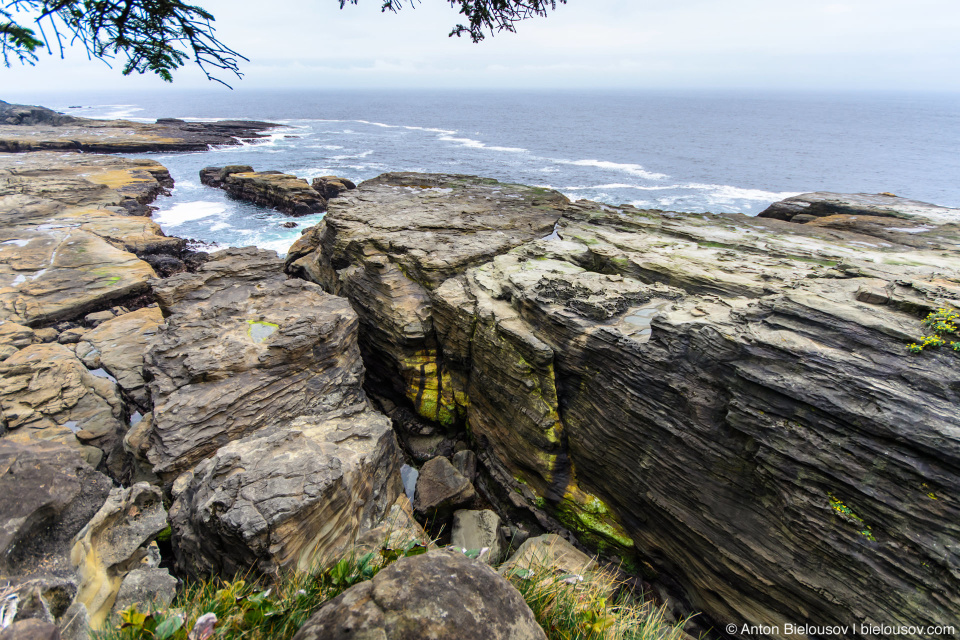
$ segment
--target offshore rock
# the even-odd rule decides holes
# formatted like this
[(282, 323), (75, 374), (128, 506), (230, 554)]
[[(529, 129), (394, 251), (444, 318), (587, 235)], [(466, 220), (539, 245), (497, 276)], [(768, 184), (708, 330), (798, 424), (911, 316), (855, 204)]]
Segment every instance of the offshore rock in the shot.
[(0, 410), (7, 433), (2, 437), (20, 443), (42, 440), (57, 442), (76, 450), (92, 466), (97, 467), (104, 458), (112, 475), (117, 476), (123, 467), (121, 439), (126, 429), (126, 411), (115, 383), (102, 371), (90, 371), (64, 344), (32, 344), (0, 363)]
[(145, 358), (145, 370), (154, 407), (154, 421), (148, 457), (157, 473), (167, 483), (225, 445), (265, 426), (279, 425), (298, 416), (324, 414), (361, 403), (365, 397), (362, 390), (363, 366), (356, 343), (357, 317), (345, 300), (327, 294), (314, 284), (285, 278), (281, 262), (274, 252), (248, 248), (219, 251), (194, 274), (180, 274), (154, 282), (154, 293), (166, 316), (166, 327), (158, 334)]
[(125, 577), (132, 571), (142, 569), (145, 559), (149, 564), (150, 552), (149, 545), (167, 525), (167, 515), (160, 490), (146, 483), (138, 483), (127, 489), (114, 489), (98, 512), (77, 535), (71, 553), (71, 560), (80, 578), (80, 586), (74, 603), (86, 607), (92, 628), (97, 628), (105, 622), (112, 609)]
[(402, 462), (389, 419), (361, 404), (321, 417), (309, 416), (283, 421), (226, 445), (174, 484), (175, 501), (170, 513), (178, 565), (194, 576), (229, 576), (250, 571), (276, 578), (282, 568), (307, 571), (319, 563), (334, 562), (347, 552), (359, 535), (377, 526), (402, 492), (399, 469)]
[(223, 121), (207, 123), (192, 123), (176, 119), (159, 119), (154, 123), (140, 123), (122, 120), (97, 120), (63, 115), (42, 107), (9, 104), (0, 100), (0, 152), (75, 151), (102, 153), (113, 153), (189, 151), (205, 151), (212, 145), (238, 145), (240, 140), (262, 137), (261, 132), (277, 126), (271, 123), (252, 121)]
[(712, 622), (778, 625), (805, 619), (820, 624), (944, 624), (960, 612), (960, 508), (952, 497), (960, 491), (960, 385), (956, 354), (948, 350), (912, 355), (904, 347), (924, 334), (923, 316), (938, 307), (960, 308), (960, 228), (928, 213), (920, 225), (907, 221), (886, 229), (883, 241), (856, 229), (733, 215), (684, 214), (551, 200), (522, 210), (556, 219), (555, 233), (529, 238), (528, 216), (510, 221), (511, 243), (473, 243), (464, 216), (436, 213), (468, 210), (484, 200), (447, 177), (387, 175), (335, 200), (322, 224), (303, 235), (288, 254), (287, 270), (349, 297), (361, 318), (363, 352), (378, 393), (401, 379), (392, 400), (405, 401), (422, 416), (443, 424), (468, 424), (486, 471), (535, 512), (547, 511), (587, 545), (661, 573), (660, 586)]
[(403, 558), (379, 572), (373, 579), (354, 586), (322, 606), (296, 634), (293, 640), (345, 640), (357, 638), (377, 638), (385, 640), (418, 640), (425, 637), (434, 640), (544, 640), (546, 636), (519, 592), (487, 565), (454, 552), (440, 550), (409, 558)]
[(273, 208), (293, 216), (300, 216), (325, 211), (327, 206), (325, 198), (304, 180), (294, 176), (273, 171), (255, 172), (250, 166), (235, 165), (222, 168), (216, 167), (206, 167), (199, 172), (202, 183), (224, 189), (234, 198)]

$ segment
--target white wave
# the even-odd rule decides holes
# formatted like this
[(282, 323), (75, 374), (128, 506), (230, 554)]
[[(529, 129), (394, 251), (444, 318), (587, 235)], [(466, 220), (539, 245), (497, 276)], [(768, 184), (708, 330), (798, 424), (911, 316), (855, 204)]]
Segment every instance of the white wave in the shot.
[(438, 133), (446, 135), (452, 135), (456, 133), (456, 130), (447, 130), (436, 128), (425, 127), (415, 126), (402, 126), (402, 128), (409, 130), (425, 131), (426, 132)]
[(739, 200), (768, 201), (772, 202), (799, 195), (803, 192), (777, 192), (726, 185), (692, 183), (683, 187), (685, 188), (709, 192), (706, 194), (709, 204), (720, 204), (731, 203)]
[(654, 180), (668, 178), (666, 174), (651, 172), (644, 169), (641, 165), (628, 163), (619, 163), (592, 159), (578, 160), (555, 159), (551, 161), (560, 164), (578, 166), (586, 166), (610, 170), (620, 171), (645, 178)]
[(153, 220), (163, 227), (175, 227), (187, 222), (222, 214), (226, 212), (226, 206), (220, 202), (202, 201), (177, 204), (166, 210), (159, 211), (154, 214)]
[(528, 153), (529, 151), (523, 148), (495, 146), (489, 146), (482, 142), (468, 138), (457, 138), (450, 135), (441, 135), (438, 139), (442, 141), (453, 142), (467, 148), (484, 149), (494, 151), (517, 153)]
[(682, 185), (636, 185), (621, 183), (606, 184), (593, 186), (577, 186), (563, 187), (563, 191), (593, 190), (610, 189), (630, 189), (648, 191), (654, 191), (686, 188)]
[(306, 145), (306, 148), (316, 149), (331, 150), (342, 150), (344, 147), (337, 145)]
[(909, 233), (919, 233), (932, 230), (936, 227), (930, 226), (918, 226), (916, 227), (909, 227), (899, 228), (891, 227), (887, 229), (891, 231)]
[(222, 221), (214, 224), (208, 228), (208, 231), (213, 232), (234, 228), (231, 224)]
[(364, 120), (353, 120), (352, 122), (362, 123), (364, 124), (386, 128), (401, 128), (397, 125), (391, 125), (377, 122), (373, 122)]
[(365, 158), (369, 156), (374, 153), (374, 150), (368, 150), (357, 154), (353, 154), (332, 156), (329, 157), (330, 160), (339, 162), (344, 160), (353, 159), (360, 159)]

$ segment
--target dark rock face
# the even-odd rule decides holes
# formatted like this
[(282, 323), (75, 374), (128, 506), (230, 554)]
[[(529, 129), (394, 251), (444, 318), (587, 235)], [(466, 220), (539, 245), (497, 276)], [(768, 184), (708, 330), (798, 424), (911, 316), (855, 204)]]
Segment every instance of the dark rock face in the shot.
[(157, 474), (169, 481), (228, 443), (264, 427), (300, 416), (323, 414), (363, 402), (363, 367), (356, 344), (357, 318), (346, 301), (324, 293), (318, 286), (298, 280), (287, 280), (282, 271), (282, 263), (273, 252), (250, 248), (219, 251), (194, 274), (182, 274), (154, 282), (154, 292), (166, 317), (166, 328), (156, 338), (144, 364), (154, 405), (154, 424), (148, 456)]
[(426, 462), (420, 470), (417, 482), (414, 506), (417, 511), (424, 514), (439, 511), (451, 512), (455, 508), (467, 504), (475, 498), (476, 494), (474, 487), (445, 457), (437, 457)]
[[(922, 334), (922, 315), (940, 306), (960, 307), (960, 237), (955, 224), (939, 224), (928, 214), (923, 228), (893, 227), (884, 241), (854, 230), (735, 215), (705, 216), (558, 202), (550, 209), (557, 231), (494, 246), (465, 232), (463, 217), (437, 215), (444, 209), (413, 183), (454, 189), (443, 200), (451, 209), (469, 210), (481, 198), (461, 198), (447, 177), (406, 175), (402, 181), (385, 176), (332, 204), (323, 224), (306, 233), (289, 252), (287, 269), (349, 297), (361, 318), (363, 352), (378, 391), (401, 379), (408, 385), (392, 398), (405, 398), (422, 417), (453, 426), (466, 418), (484, 468), (536, 509), (543, 508), (590, 545), (646, 562), (662, 576), (659, 584), (716, 623), (780, 624), (804, 619), (822, 624), (956, 623), (960, 604), (959, 509), (950, 496), (960, 490), (960, 381), (954, 352), (909, 355), (904, 346)], [(447, 232), (461, 240), (446, 244)]]
[(0, 551), (0, 579), (5, 585), (9, 580), (15, 585), (29, 581), (54, 584), (60, 581), (75, 582), (75, 576), (69, 556), (73, 538), (98, 511), (107, 499), (112, 486), (110, 480), (85, 463), (77, 452), (62, 445), (40, 441), (19, 443), (5, 437), (0, 439)]
[(343, 640), (365, 638), (381, 638), (385, 640), (419, 640), (423, 638), (434, 640), (543, 640), (546, 636), (521, 596), (508, 582), (485, 564), (448, 551), (434, 551), (417, 557), (401, 559), (382, 571), (371, 580), (352, 587), (320, 608), (295, 636), (293, 640)]
[(201, 183), (224, 189), (234, 198), (273, 208), (290, 215), (299, 216), (325, 211), (327, 204), (325, 198), (305, 181), (295, 176), (273, 171), (255, 172), (252, 167), (240, 165), (233, 165), (225, 167), (207, 167), (200, 171)]
[(20, 126), (29, 126), (43, 124), (58, 126), (75, 122), (77, 118), (61, 114), (45, 107), (37, 106), (11, 104), (0, 100), (0, 124)]

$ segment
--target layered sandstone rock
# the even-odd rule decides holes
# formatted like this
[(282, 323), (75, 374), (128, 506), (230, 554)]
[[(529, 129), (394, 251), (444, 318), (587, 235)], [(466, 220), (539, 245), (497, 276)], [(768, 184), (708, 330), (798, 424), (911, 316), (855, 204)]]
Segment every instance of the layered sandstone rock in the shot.
[(424, 418), (454, 426), (467, 422), (487, 472), (524, 497), (532, 511), (546, 511), (592, 545), (661, 572), (661, 583), (713, 621), (780, 625), (801, 620), (825, 624), (941, 624), (960, 611), (957, 508), (952, 497), (960, 488), (957, 354), (947, 351), (911, 355), (904, 346), (924, 333), (920, 320), (932, 308), (960, 305), (960, 233), (955, 223), (890, 228), (884, 240), (845, 229), (734, 215), (694, 215), (565, 202), (562, 198), (456, 176), (383, 176), (332, 204), (323, 224), (306, 233), (288, 254), (288, 270), (350, 298), (361, 319), (361, 345), (378, 391), (408, 403)]
[(389, 419), (362, 404), (323, 416), (310, 416), (271, 422), (278, 426), (265, 428), (220, 448), (214, 455), (177, 480), (171, 517), (179, 566), (195, 576), (229, 576), (250, 571), (276, 578), (282, 568), (308, 571), (320, 563), (334, 562), (350, 549), (359, 536), (379, 524), (402, 491), (399, 474), (401, 460)]
[(0, 234), (0, 318), (35, 327), (61, 320), (71, 320), (146, 291), (155, 271), (137, 255), (178, 255), (183, 249), (183, 240), (164, 236), (157, 224), (148, 219), (149, 210), (145, 205), (173, 183), (166, 169), (152, 161), (72, 154), (36, 153), (17, 156), (0, 155), (0, 214), (5, 218)]
[(200, 170), (200, 180), (205, 184), (223, 189), (234, 198), (274, 209), (290, 215), (299, 216), (326, 211), (327, 204), (325, 197), (304, 180), (295, 176), (274, 171), (254, 172), (251, 166), (233, 165), (225, 167), (208, 167)]
[(302, 280), (287, 280), (275, 252), (246, 248), (220, 251), (195, 274), (181, 274), (154, 282), (154, 292), (166, 317), (166, 328), (154, 341), (144, 361), (154, 408), (153, 428), (148, 456), (156, 473), (169, 482), (223, 446), (266, 426), (279, 425), (299, 416), (322, 414), (363, 403), (363, 366), (356, 344), (357, 317), (345, 300), (324, 293), (320, 287)]

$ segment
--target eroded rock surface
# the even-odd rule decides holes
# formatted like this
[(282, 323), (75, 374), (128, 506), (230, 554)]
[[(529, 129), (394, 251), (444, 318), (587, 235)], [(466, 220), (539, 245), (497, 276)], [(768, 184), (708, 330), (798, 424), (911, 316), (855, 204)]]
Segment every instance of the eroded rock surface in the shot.
[(24, 443), (36, 440), (54, 441), (76, 450), (95, 468), (106, 457), (107, 465), (115, 475), (120, 473), (122, 462), (121, 440), (127, 428), (127, 414), (116, 385), (104, 372), (88, 370), (70, 349), (61, 344), (32, 344), (0, 363), (0, 414), (7, 432), (2, 438)]
[(253, 570), (275, 578), (281, 568), (309, 570), (319, 562), (333, 562), (345, 554), (358, 536), (378, 525), (402, 491), (399, 474), (401, 459), (389, 419), (361, 404), (321, 417), (303, 417), (272, 422), (278, 426), (265, 428), (220, 448), (215, 455), (178, 479), (174, 487), (176, 500), (170, 512), (179, 566), (197, 576), (228, 576)]
[(152, 267), (137, 255), (179, 255), (185, 245), (182, 239), (168, 237), (147, 217), (151, 211), (145, 205), (173, 183), (166, 169), (155, 162), (112, 157), (40, 152), (21, 155), (0, 154), (0, 213), (5, 221), (0, 230), (0, 318), (35, 327), (62, 320), (72, 320), (148, 290), (148, 281), (156, 275)]
[(366, 399), (362, 391), (363, 367), (356, 343), (357, 317), (345, 300), (326, 294), (315, 284), (285, 278), (281, 262), (273, 252), (250, 248), (219, 251), (196, 274), (180, 274), (154, 283), (154, 292), (167, 317), (165, 330), (158, 335), (144, 361), (155, 411), (149, 456), (155, 472), (168, 482), (233, 440), (237, 440), (265, 426), (278, 425), (303, 415), (318, 415), (360, 404)]
[[(647, 563), (668, 589), (713, 621), (777, 625), (801, 619), (826, 624), (944, 624), (960, 612), (960, 509), (954, 497), (960, 490), (960, 382), (957, 355), (947, 350), (912, 356), (904, 347), (924, 333), (921, 317), (938, 306), (960, 307), (960, 227), (940, 221), (886, 228), (884, 239), (843, 228), (734, 215), (683, 214), (566, 202), (558, 195), (517, 191), (512, 212), (490, 206), (512, 192), (509, 187), (444, 176), (387, 175), (333, 202), (323, 224), (307, 232), (288, 254), (288, 270), (349, 298), (360, 316), (364, 355), (378, 391), (409, 404), (424, 418), (449, 426), (468, 423), (485, 469), (536, 511), (543, 509), (596, 549)], [(488, 219), (474, 212), (490, 205)]]
[(448, 551), (438, 550), (414, 557), (401, 559), (380, 572), (371, 580), (354, 586), (321, 607), (295, 636), (293, 640), (345, 640), (355, 638), (380, 638), (386, 640), (416, 640), (430, 638), (436, 640), (541, 640), (547, 638), (520, 593), (503, 578), (485, 564)]

